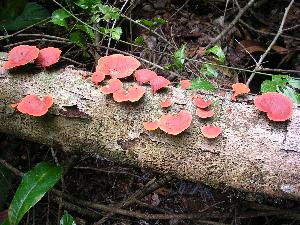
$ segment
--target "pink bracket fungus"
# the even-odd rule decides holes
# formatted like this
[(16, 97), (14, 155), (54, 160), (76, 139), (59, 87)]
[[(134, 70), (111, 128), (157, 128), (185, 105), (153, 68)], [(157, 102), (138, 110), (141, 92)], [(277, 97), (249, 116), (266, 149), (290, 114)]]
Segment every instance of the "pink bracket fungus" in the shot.
[(45, 97), (41, 100), (38, 96), (34, 94), (31, 94), (26, 96), (18, 103), (12, 104), (11, 106), (15, 108), (16, 107), (18, 111), (22, 112), (21, 113), (30, 115), (35, 116), (41, 116), (47, 113), (49, 108), (53, 105), (53, 98), (50, 96), (43, 96)]
[(130, 87), (128, 90), (128, 95), (127, 93), (128, 99), (130, 102), (134, 102), (138, 101), (142, 98), (145, 93), (145, 88), (141, 86), (133, 86), (135, 87)]
[(154, 121), (144, 122), (143, 125), (145, 129), (149, 131), (153, 131), (157, 129), (159, 126), (159, 124), (157, 120)]
[(254, 101), (255, 106), (261, 111), (266, 112), (269, 119), (273, 121), (285, 121), (291, 118), (293, 111), (293, 102), (286, 96), (280, 93), (274, 92), (268, 92), (270, 93), (265, 93), (255, 98)]
[(129, 76), (141, 65), (139, 61), (135, 58), (131, 56), (125, 56), (121, 54), (115, 54), (111, 55), (102, 57), (98, 60), (98, 64), (95, 70), (103, 73), (106, 75), (109, 75), (113, 78), (124, 78)]
[(177, 114), (174, 115), (170, 114), (162, 115), (160, 119), (159, 120), (159, 128), (165, 132), (172, 135), (177, 135), (179, 134), (188, 128), (189, 128), (190, 125), (192, 120), (192, 116), (190, 112), (186, 110), (182, 110), (176, 115)]
[(154, 95), (159, 89), (167, 87), (171, 82), (167, 79), (161, 76), (158, 76), (150, 80), (150, 84), (152, 89), (153, 89)]
[(245, 84), (241, 83), (236, 83), (232, 85), (232, 88), (234, 92), (232, 98), (233, 101), (236, 101), (236, 97), (240, 95), (245, 94), (250, 92), (250, 90)]
[(211, 105), (212, 101), (210, 100), (205, 101), (201, 96), (197, 95), (193, 98), (194, 105), (195, 104), (198, 108), (202, 108), (202, 109), (206, 108)]
[(44, 68), (48, 67), (58, 62), (60, 58), (61, 52), (61, 50), (57, 48), (51, 47), (47, 47), (49, 48), (44, 48), (40, 50), (38, 56), (35, 62)]
[(97, 89), (98, 87), (100, 82), (101, 83), (105, 78), (105, 74), (101, 72), (97, 71), (93, 73), (92, 77), (92, 81), (95, 85)]
[(140, 100), (143, 96), (145, 93), (145, 88), (141, 86), (133, 86), (135, 87), (131, 87), (128, 89), (128, 93), (125, 92), (127, 91), (123, 88), (120, 89), (113, 93), (113, 99), (117, 102), (126, 102), (124, 101), (136, 102)]
[(206, 110), (199, 108), (197, 108), (196, 111), (196, 115), (199, 116), (199, 117), (204, 119), (213, 117), (214, 116), (214, 112), (210, 110)]
[(190, 80), (181, 80), (180, 83), (182, 89), (185, 90), (191, 86), (191, 84)]
[(167, 108), (171, 106), (173, 103), (170, 99), (166, 99), (168, 100), (162, 101), (160, 102), (160, 106), (163, 108)]
[(30, 62), (37, 58), (39, 53), (39, 49), (34, 46), (24, 45), (19, 45), (10, 50), (8, 54), (8, 61), (3, 64), (3, 68), (6, 70), (16, 67), (20, 66), (25, 65)]
[(135, 71), (134, 76), (137, 82), (141, 85), (142, 85), (148, 82), (156, 77), (157, 77), (157, 75), (154, 71), (147, 69), (140, 69)]
[(215, 138), (219, 136), (221, 134), (222, 130), (220, 127), (211, 125), (206, 125), (208, 126), (203, 126), (201, 127), (201, 131), (204, 137), (211, 139)]
[(122, 88), (123, 86), (122, 82), (118, 79), (114, 78), (108, 81), (108, 86), (105, 86), (101, 88), (101, 92), (104, 94), (111, 94)]

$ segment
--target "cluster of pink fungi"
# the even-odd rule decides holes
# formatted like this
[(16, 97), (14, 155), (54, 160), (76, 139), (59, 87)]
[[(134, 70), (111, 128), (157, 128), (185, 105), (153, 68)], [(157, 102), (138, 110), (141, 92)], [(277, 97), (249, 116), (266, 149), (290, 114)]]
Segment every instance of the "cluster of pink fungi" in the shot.
[[(152, 89), (154, 94), (159, 90), (168, 87), (171, 83), (169, 80), (162, 76), (157, 75), (154, 71), (147, 69), (138, 69), (141, 64), (137, 59), (131, 56), (125, 56), (121, 54), (114, 54), (107, 56), (101, 57), (98, 61), (96, 69), (92, 76), (92, 81), (97, 88), (105, 79), (107, 75), (111, 78), (107, 81), (107, 86), (103, 86), (100, 91), (104, 94), (112, 94), (112, 98), (117, 102), (138, 102), (144, 95), (146, 90), (143, 85), (149, 83)], [(21, 45), (14, 48), (9, 52), (8, 61), (4, 63), (3, 68), (6, 70), (24, 65), (33, 61), (42, 67), (46, 68), (56, 63), (60, 58), (61, 50), (57, 48), (51, 47), (39, 49), (34, 46)], [(279, 93), (272, 92), (263, 94), (255, 98), (254, 103), (259, 110), (267, 113), (267, 117), (273, 121), (285, 121), (291, 118), (292, 114), (293, 104), (289, 98)], [(177, 135), (189, 128), (192, 120), (192, 114), (186, 110), (182, 110), (175, 114), (164, 114), (159, 119), (152, 121), (144, 122), (144, 128), (149, 131), (153, 131), (159, 128), (166, 133), (173, 135)], [(42, 100), (36, 94), (31, 94), (24, 97), (20, 102), (10, 105), (22, 113), (34, 116), (41, 116), (47, 113), (48, 109), (53, 105), (53, 98), (50, 96), (45, 96)], [(205, 100), (201, 95), (195, 95), (192, 100), (196, 107), (196, 115), (203, 120), (214, 116), (214, 112), (207, 108), (212, 104), (212, 100)], [(200, 128), (203, 135), (208, 138), (216, 138), (221, 134), (222, 130), (219, 126), (207, 125)], [(235, 101), (237, 96), (248, 93), (250, 90), (244, 83), (237, 83), (232, 85), (233, 91), (232, 100)], [(135, 86), (130, 87), (126, 90), (123, 86), (122, 79), (133, 75), (137, 83)], [(162, 108), (167, 108), (173, 105), (171, 98), (167, 98), (159, 103)], [(191, 83), (189, 80), (180, 80), (181, 88), (185, 90), (191, 87)]]

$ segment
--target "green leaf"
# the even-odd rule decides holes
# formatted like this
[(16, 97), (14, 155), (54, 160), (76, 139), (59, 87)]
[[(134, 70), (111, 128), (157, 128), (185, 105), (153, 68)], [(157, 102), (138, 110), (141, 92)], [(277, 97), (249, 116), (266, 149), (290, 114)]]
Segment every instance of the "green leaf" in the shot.
[(281, 86), (286, 85), (289, 79), (289, 76), (285, 75), (273, 75), (272, 78), (272, 82), (274, 82), (277, 86)]
[(98, 4), (102, 2), (98, 0), (77, 0), (75, 3), (76, 5), (85, 10), (89, 10), (91, 9)]
[(118, 40), (120, 39), (122, 34), (122, 30), (121, 27), (116, 27), (112, 29), (108, 29), (108, 32), (110, 32), (112, 37), (114, 40)]
[(120, 16), (120, 10), (118, 8), (112, 7), (108, 5), (106, 5), (100, 4), (98, 8), (101, 13), (104, 14), (103, 19), (108, 22), (111, 20), (118, 20)]
[(47, 162), (43, 162), (38, 164), (30, 171), (25, 174), (22, 179), (21, 183), (16, 192), (9, 208), (8, 215), (9, 221), (11, 225), (17, 225), (20, 221), (26, 212), (38, 202), (50, 188), (52, 188), (62, 176), (63, 169), (59, 166), (55, 166)]
[(137, 45), (143, 45), (144, 43), (144, 38), (141, 36), (139, 36), (135, 38), (134, 43)]
[(186, 44), (183, 44), (180, 49), (179, 49), (175, 52), (173, 57), (175, 66), (179, 69), (183, 69), (184, 68), (184, 64), (186, 59)]
[(157, 18), (154, 18), (154, 22), (158, 25), (163, 25), (167, 23), (167, 21), (159, 17), (155, 17)]
[(289, 86), (290, 84), (293, 88), (300, 89), (300, 79), (291, 78), (288, 80)]
[(261, 92), (265, 93), (266, 92), (275, 92), (277, 91), (277, 87), (276, 83), (270, 80), (265, 80), (261, 85)]
[(194, 90), (200, 90), (198, 89), (202, 90), (213, 91), (214, 89), (214, 88), (213, 84), (209, 81), (205, 79), (198, 77), (200, 78), (194, 79), (196, 80), (191, 80), (191, 89)]
[(297, 94), (295, 90), (289, 87), (285, 87), (284, 89), (283, 87), (283, 91), (279, 91), (282, 93), (287, 96), (294, 102), (297, 104), (300, 104), (300, 94)]
[(215, 55), (216, 56), (217, 56), (218, 61), (222, 63), (226, 62), (225, 61), (225, 55), (220, 45), (216, 45), (211, 48), (206, 50), (205, 54), (207, 54), (211, 53)]
[(8, 193), (11, 187), (11, 184), (13, 180), (13, 174), (6, 168), (1, 164), (0, 165), (0, 213), (3, 209), (4, 203), (5, 203), (8, 196)]
[(87, 44), (85, 35), (81, 32), (79, 31), (75, 31), (70, 34), (70, 36), (69, 40), (76, 45), (84, 49), (88, 48), (87, 47)]
[(11, 20), (0, 22), (0, 26), (5, 28), (6, 30), (10, 31), (14, 31), (19, 30), (32, 25), (41, 21), (49, 17), (50, 15), (48, 11), (45, 8), (38, 4), (34, 2), (30, 2), (26, 4), (24, 9), (22, 13), (17, 16), (14, 20)]
[(4, 221), (0, 223), (0, 225), (10, 225), (9, 222), (9, 220), (7, 219), (5, 220)]
[(203, 63), (203, 64), (200, 70), (200, 73), (204, 75), (205, 76), (212, 77), (216, 77), (218, 76), (218, 72), (217, 71), (214, 67), (215, 66), (210, 65), (206, 63)]
[(70, 17), (71, 15), (69, 13), (62, 9), (58, 9), (56, 10), (52, 13), (51, 22), (57, 25), (62, 26), (68, 29), (68, 25), (66, 19)]
[(154, 24), (151, 20), (144, 19), (140, 19), (142, 20), (137, 20), (136, 22), (140, 23), (150, 28), (151, 28), (155, 25)]
[(95, 41), (95, 34), (93, 30), (88, 26), (84, 24), (83, 25), (79, 24), (78, 23), (75, 27), (75, 29), (81, 30), (82, 31), (86, 33), (91, 39), (91, 40)]
[(76, 225), (74, 218), (66, 211), (64, 211), (64, 214), (60, 221), (60, 225)]
[(26, 0), (2, 0), (0, 4), (0, 24), (5, 23), (3, 22), (11, 21), (13, 20), (23, 12), (26, 5), (28, 1)]

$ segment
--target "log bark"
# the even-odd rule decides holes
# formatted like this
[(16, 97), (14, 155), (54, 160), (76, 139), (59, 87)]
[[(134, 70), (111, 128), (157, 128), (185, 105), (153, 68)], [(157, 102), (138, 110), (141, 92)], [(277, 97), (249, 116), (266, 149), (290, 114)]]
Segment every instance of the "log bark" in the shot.
[[(149, 132), (143, 128), (143, 122), (159, 118), (166, 111), (176, 112), (180, 109), (187, 109), (195, 115), (195, 107), (191, 100), (191, 93), (177, 88), (170, 87), (166, 92), (162, 92), (155, 95), (148, 89), (144, 98), (139, 103), (116, 103), (108, 96), (101, 94), (100, 90), (95, 88), (89, 79), (85, 80), (81, 78), (86, 72), (68, 68), (61, 70), (25, 70), (26, 67), (13, 72), (8, 73), (2, 70), (0, 74), (0, 132), (16, 135), (23, 138), (46, 144), (62, 146), (64, 150), (73, 152), (78, 151), (84, 154), (100, 155), (120, 162), (149, 168), (162, 173), (197, 182), (201, 182), (217, 188), (230, 187), (249, 192), (262, 193), (274, 197), (280, 197), (300, 200), (300, 109), (295, 107), (292, 119), (288, 122), (280, 123), (270, 122), (265, 115), (256, 110), (250, 98), (239, 102), (231, 102), (230, 93), (224, 97), (209, 95), (207, 96), (215, 100), (213, 108), (217, 115), (213, 123), (223, 127), (223, 134), (215, 140), (204, 139), (199, 129), (202, 125), (212, 123), (212, 121), (202, 120), (194, 116), (191, 126), (188, 130), (177, 136), (167, 135), (161, 131)], [(33, 117), (17, 112), (9, 106), (31, 92), (40, 96), (49, 95), (54, 96), (55, 104), (47, 115), (42, 117)], [(172, 92), (174, 105), (168, 110), (162, 110), (158, 103)], [(0, 64), (4, 61), (3, 55)]]

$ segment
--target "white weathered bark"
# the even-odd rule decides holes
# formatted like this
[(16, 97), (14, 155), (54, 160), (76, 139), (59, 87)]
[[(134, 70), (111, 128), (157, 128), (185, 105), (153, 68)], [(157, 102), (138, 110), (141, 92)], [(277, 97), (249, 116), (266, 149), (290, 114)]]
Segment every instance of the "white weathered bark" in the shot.
[[(262, 193), (273, 196), (295, 199), (300, 199), (300, 110), (295, 107), (293, 117), (288, 123), (276, 123), (268, 121), (265, 115), (256, 110), (251, 101), (238, 102), (234, 103), (230, 101), (230, 96), (224, 97), (207, 96), (216, 100), (213, 109), (217, 114), (214, 124), (220, 125), (223, 129), (222, 135), (214, 140), (204, 139), (200, 132), (200, 126), (213, 122), (202, 120), (194, 116), (191, 126), (187, 131), (177, 136), (168, 135), (160, 131), (150, 132), (143, 129), (143, 122), (159, 118), (167, 110), (162, 110), (159, 105), (159, 101), (163, 99), (171, 92), (175, 103), (169, 111), (175, 112), (182, 108), (186, 109), (195, 114), (195, 107), (191, 101), (190, 93), (176, 88), (169, 88), (167, 92), (155, 95), (148, 89), (145, 97), (139, 103), (116, 103), (108, 96), (101, 94), (100, 90), (95, 89), (90, 80), (83, 80), (82, 76), (85, 72), (71, 69), (38, 71), (26, 71), (21, 69), (20, 72), (0, 73), (0, 132), (12, 134), (42, 143), (61, 146), (67, 151), (77, 151), (87, 154), (101, 155), (118, 161), (150, 168), (161, 173), (170, 174), (185, 179), (203, 183), (216, 187), (228, 186), (244, 191)], [(21, 114), (11, 109), (10, 104), (16, 102), (29, 93), (34, 93), (41, 96), (52, 95), (55, 101), (55, 105), (46, 116), (39, 118)], [(230, 106), (233, 112), (227, 111)]]

